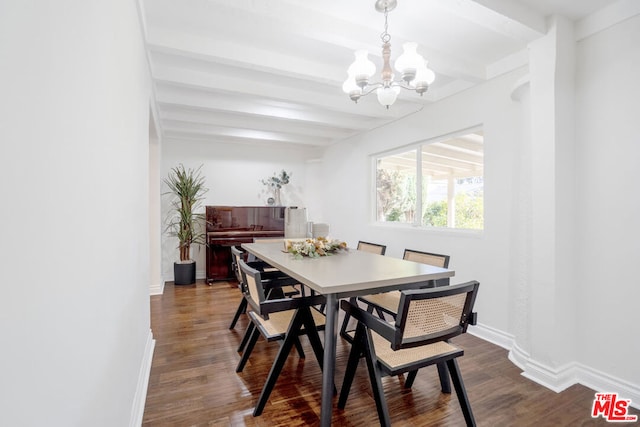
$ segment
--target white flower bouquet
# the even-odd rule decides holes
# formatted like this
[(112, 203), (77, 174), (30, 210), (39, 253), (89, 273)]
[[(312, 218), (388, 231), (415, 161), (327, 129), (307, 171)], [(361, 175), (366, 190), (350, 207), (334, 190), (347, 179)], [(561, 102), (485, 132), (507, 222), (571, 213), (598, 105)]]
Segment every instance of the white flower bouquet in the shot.
[(331, 255), (341, 250), (347, 250), (347, 246), (346, 242), (334, 239), (330, 240), (324, 237), (320, 237), (312, 239), (308, 239), (297, 241), (286, 241), (286, 251), (293, 254), (296, 259), (300, 259), (304, 257), (314, 258)]

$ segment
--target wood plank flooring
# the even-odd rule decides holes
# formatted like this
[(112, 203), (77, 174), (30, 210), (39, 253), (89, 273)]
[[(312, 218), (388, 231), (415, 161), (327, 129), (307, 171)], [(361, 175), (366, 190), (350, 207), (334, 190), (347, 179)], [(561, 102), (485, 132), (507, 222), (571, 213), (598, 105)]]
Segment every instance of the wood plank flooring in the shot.
[[(211, 287), (200, 281), (192, 286), (175, 286), (167, 283), (163, 295), (151, 296), (151, 326), (156, 343), (149, 383), (143, 422), (143, 426), (298, 426), (319, 425), (321, 373), (306, 337), (301, 340), (308, 357), (300, 359), (294, 349), (290, 356), (262, 415), (254, 418), (252, 411), (278, 349), (278, 343), (268, 343), (260, 339), (244, 371), (238, 375), (234, 370), (240, 358), (236, 350), (247, 324), (247, 318), (243, 315), (233, 331), (227, 328), (241, 298), (235, 282), (216, 282)], [(603, 418), (592, 419), (590, 413), (595, 392), (578, 384), (560, 393), (555, 393), (521, 376), (519, 369), (508, 360), (506, 350), (467, 334), (452, 340), (465, 349), (465, 355), (458, 360), (478, 426), (586, 426), (609, 425)], [(404, 390), (402, 377), (385, 377), (383, 382), (392, 422), (396, 426), (461, 426), (464, 421), (455, 393), (441, 394), (435, 366), (420, 371), (412, 389)], [(345, 410), (338, 410), (334, 399), (333, 424), (337, 426), (379, 425), (364, 362), (361, 361)], [(350, 345), (339, 338), (337, 351), (336, 384), (340, 389)]]

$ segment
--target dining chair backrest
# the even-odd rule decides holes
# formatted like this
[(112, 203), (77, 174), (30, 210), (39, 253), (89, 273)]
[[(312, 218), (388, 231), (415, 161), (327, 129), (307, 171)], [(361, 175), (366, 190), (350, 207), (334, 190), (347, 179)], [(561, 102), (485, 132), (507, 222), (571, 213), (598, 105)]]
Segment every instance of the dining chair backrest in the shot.
[[(450, 256), (441, 254), (420, 251), (409, 249), (405, 249), (403, 256), (403, 259), (416, 262), (434, 266), (444, 268), (448, 268), (450, 259)], [(431, 283), (430, 287), (448, 286), (451, 283), (449, 278), (435, 280)]]
[(425, 345), (449, 339), (464, 333), (472, 319), (471, 315), (479, 286), (477, 280), (462, 284), (440, 288), (433, 288), (402, 291), (395, 324), (396, 333), (391, 345), (394, 350)]
[(253, 310), (260, 314), (261, 314), (261, 303), (266, 300), (266, 296), (264, 288), (262, 284), (261, 276), (261, 272), (247, 265), (242, 259), (238, 259), (238, 264), (242, 279), (246, 289), (246, 297)]
[(232, 260), (232, 268), (234, 272), (239, 283), (243, 283), (242, 277), (240, 271), (239, 265), (239, 261), (243, 259), (244, 255), (243, 251), (234, 246), (231, 246)]
[(359, 241), (357, 246), (357, 250), (382, 255), (384, 255), (386, 250), (386, 245), (377, 244), (368, 242), (360, 241)]
[(410, 249), (405, 249), (403, 259), (416, 262), (430, 265), (443, 268), (448, 268), (450, 257), (449, 255), (445, 255), (433, 253), (418, 251)]

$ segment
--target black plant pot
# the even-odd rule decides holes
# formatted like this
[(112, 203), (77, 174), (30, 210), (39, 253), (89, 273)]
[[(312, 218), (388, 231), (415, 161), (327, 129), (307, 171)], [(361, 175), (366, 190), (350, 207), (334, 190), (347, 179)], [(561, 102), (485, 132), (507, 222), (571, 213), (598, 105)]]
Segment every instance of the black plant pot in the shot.
[(195, 260), (191, 262), (183, 263), (174, 262), (174, 285), (188, 285), (196, 283), (196, 265)]

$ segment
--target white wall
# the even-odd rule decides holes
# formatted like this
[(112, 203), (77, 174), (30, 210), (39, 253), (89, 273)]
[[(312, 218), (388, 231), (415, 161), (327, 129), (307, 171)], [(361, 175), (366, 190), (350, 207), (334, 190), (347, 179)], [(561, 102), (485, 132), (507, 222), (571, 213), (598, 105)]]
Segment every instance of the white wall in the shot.
[(637, 271), (640, 254), (640, 201), (637, 182), (640, 162), (640, 109), (637, 104), (640, 97), (640, 16), (636, 16), (583, 40), (577, 45), (576, 108), (578, 207), (577, 211), (579, 268), (576, 275), (580, 291), (577, 301), (579, 305), (578, 362), (592, 368), (594, 377), (603, 372), (627, 383), (631, 391), (635, 392), (635, 405), (640, 404), (640, 323), (637, 316), (640, 297), (640, 282)]
[[(314, 200), (318, 199), (316, 183), (308, 182), (307, 169), (314, 164), (312, 160), (320, 156), (316, 150), (301, 148), (269, 146), (256, 147), (232, 142), (179, 141), (170, 139), (163, 142), (161, 177), (167, 177), (170, 169), (181, 163), (188, 168), (196, 168), (202, 165), (202, 173), (205, 178), (208, 191), (202, 204), (204, 210), (204, 205), (257, 206), (267, 206), (267, 199), (271, 196), (260, 181), (284, 169), (291, 174), (291, 182), (282, 189), (281, 197), (282, 205), (304, 207), (311, 201), (308, 216), (308, 220), (319, 222), (313, 215), (319, 209), (313, 208)], [(163, 255), (163, 275), (166, 281), (173, 281), (173, 262), (178, 259), (177, 240), (168, 236), (164, 232), (162, 249)], [(196, 260), (197, 278), (205, 278), (205, 247), (196, 246), (191, 249), (192, 258)], [(169, 196), (163, 196), (163, 227), (165, 231)], [(166, 185), (163, 184), (163, 192), (167, 191)]]
[(152, 350), (149, 319), (148, 132), (148, 96), (150, 87), (135, 3), (129, 0), (101, 1), (97, 0), (51, 2), (28, 1), (0, 2), (0, 197), (2, 204), (0, 211), (0, 262), (2, 266), (3, 293), (0, 303), (0, 379), (0, 426), (132, 426), (141, 414), (140, 382)]

